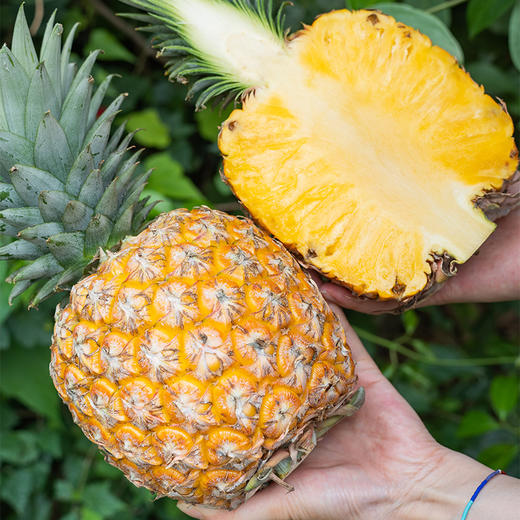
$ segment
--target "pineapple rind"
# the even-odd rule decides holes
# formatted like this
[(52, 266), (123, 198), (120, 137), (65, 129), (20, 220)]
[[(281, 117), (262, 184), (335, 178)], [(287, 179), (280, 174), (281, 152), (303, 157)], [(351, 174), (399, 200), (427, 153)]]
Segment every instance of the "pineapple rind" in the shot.
[(12, 51), (5, 44), (0, 51), (0, 191), (0, 234), (13, 237), (15, 241), (0, 248), (0, 259), (21, 259), (30, 262), (11, 274), (10, 278), (15, 284), (10, 300), (32, 285), (39, 287), (30, 304), (35, 305), (55, 291), (65, 289), (80, 276), (100, 248), (112, 248), (126, 235), (139, 230), (150, 209), (139, 197), (150, 172), (136, 172), (137, 153), (128, 158), (127, 151), (132, 134), (123, 138), (124, 128), (120, 128), (110, 137), (112, 124), (125, 95), (119, 95), (98, 118), (98, 112), (111, 79), (107, 78), (93, 94), (93, 80), (90, 73), (99, 51), (92, 52), (79, 68), (69, 61), (76, 25), (61, 46), (62, 26), (54, 23), (54, 13), (47, 24), (38, 59), (21, 6), (14, 29)]
[(339, 411), (356, 388), (354, 366), (342, 327), (313, 282), (289, 253), (249, 221), (200, 207), (192, 211), (178, 210), (160, 216), (140, 235), (126, 239), (117, 253), (110, 253), (97, 270), (74, 286), (68, 306), (57, 310), (50, 369), (55, 386), (84, 433), (103, 450), (109, 462), (122, 470), (135, 485), (147, 487), (161, 496), (223, 508), (234, 508), (245, 500), (254, 483), (248, 484), (269, 459), (292, 446), (299, 457), (313, 449), (314, 427)]

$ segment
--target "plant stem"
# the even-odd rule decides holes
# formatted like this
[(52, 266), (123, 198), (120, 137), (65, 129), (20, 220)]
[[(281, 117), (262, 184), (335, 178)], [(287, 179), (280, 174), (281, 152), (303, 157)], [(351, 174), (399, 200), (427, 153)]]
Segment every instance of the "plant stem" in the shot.
[(157, 57), (156, 51), (151, 48), (145, 38), (135, 31), (133, 27), (128, 24), (122, 19), (116, 16), (106, 4), (101, 0), (90, 0), (89, 4), (95, 11), (103, 17), (117, 29), (124, 33), (141, 51), (143, 53), (159, 62), (163, 62), (163, 59)]
[(485, 366), (507, 364), (515, 364), (518, 358), (511, 356), (492, 357), (476, 358), (458, 358), (451, 359), (447, 358), (425, 357), (397, 342), (380, 337), (358, 327), (353, 327), (360, 338), (365, 339), (373, 343), (399, 353), (416, 361), (426, 364), (438, 366), (464, 367), (467, 366)]
[(431, 14), (450, 8), (466, 2), (469, 0), (448, 0), (446, 1), (441, 3), (426, 10), (424, 11)]
[(30, 27), (30, 32), (33, 37), (36, 34), (40, 26), (43, 19), (44, 13), (44, 0), (36, 0), (35, 5), (35, 11), (33, 20)]

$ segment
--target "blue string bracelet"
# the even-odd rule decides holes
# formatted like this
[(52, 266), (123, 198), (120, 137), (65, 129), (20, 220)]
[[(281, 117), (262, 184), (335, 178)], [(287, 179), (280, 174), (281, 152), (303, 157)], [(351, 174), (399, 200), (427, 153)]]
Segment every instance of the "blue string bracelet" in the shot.
[(476, 498), (479, 494), (482, 489), (491, 479), (497, 475), (505, 473), (500, 468), (486, 477), (479, 485), (471, 497), (468, 503), (465, 508), (461, 518), (461, 520), (466, 520), (469, 512)]

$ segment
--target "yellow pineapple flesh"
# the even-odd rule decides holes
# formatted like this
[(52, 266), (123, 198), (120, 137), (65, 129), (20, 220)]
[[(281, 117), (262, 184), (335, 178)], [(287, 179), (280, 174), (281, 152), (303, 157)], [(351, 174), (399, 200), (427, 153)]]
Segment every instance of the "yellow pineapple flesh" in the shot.
[(343, 329), (319, 293), (317, 287), (286, 250), (248, 220), (201, 208), (192, 211), (178, 210), (161, 216), (139, 235), (125, 240), (118, 252), (109, 254), (96, 271), (73, 286), (67, 307), (57, 309), (52, 348), (51, 375), (58, 392), (89, 439), (100, 446), (109, 462), (122, 470), (135, 485), (144, 486), (162, 496), (218, 507), (234, 508), (243, 501), (270, 471), (269, 460), (291, 449), (298, 461), (313, 448), (314, 426), (337, 413), (355, 391), (354, 367)]
[(474, 253), (496, 226), (473, 203), (487, 191), (499, 189), (518, 166), (511, 119), (505, 110), (480, 88), (446, 51), (431, 44), (429, 38), (383, 14), (367, 11), (339, 11), (320, 16), (313, 25), (297, 33), (287, 46), (288, 57), (274, 60), (267, 84), (245, 98), (242, 109), (233, 111), (222, 127), (219, 143), (224, 159), (224, 176), (254, 219), (305, 260), (327, 276), (349, 286), (355, 293), (405, 300), (421, 293), (428, 285), (436, 258), (446, 255), (462, 264)]

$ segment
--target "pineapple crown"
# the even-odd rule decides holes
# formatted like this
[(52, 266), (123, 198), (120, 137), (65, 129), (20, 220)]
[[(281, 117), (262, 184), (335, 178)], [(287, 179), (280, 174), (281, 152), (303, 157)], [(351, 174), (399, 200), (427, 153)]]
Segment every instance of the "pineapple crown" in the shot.
[(0, 260), (22, 259), (24, 264), (9, 276), (8, 281), (15, 284), (9, 300), (35, 285), (31, 303), (33, 307), (57, 290), (66, 290), (81, 277), (99, 250), (112, 248), (126, 235), (138, 231), (152, 207), (139, 198), (150, 173), (136, 173), (139, 151), (129, 155), (129, 145), (133, 134), (124, 136), (124, 124), (111, 134), (111, 128), (125, 95), (118, 96), (98, 118), (98, 112), (112, 78), (108, 76), (93, 93), (93, 80), (90, 73), (100, 51), (94, 51), (79, 67), (69, 60), (77, 23), (72, 29), (62, 46), (62, 25), (54, 23), (55, 12), (47, 23), (39, 56), (36, 51), (30, 34), (22, 5), (19, 10), (15, 25), (11, 50), (4, 44), (0, 51), (0, 234), (15, 238), (0, 249)]
[[(276, 10), (273, 6), (273, 0), (120, 0), (124, 3), (142, 10), (147, 14), (125, 13), (120, 15), (147, 24), (138, 30), (152, 33), (155, 47), (159, 49), (159, 56), (166, 58), (166, 74), (170, 80), (178, 80), (184, 84), (187, 77), (200, 77), (191, 86), (187, 95), (188, 99), (194, 98), (197, 110), (203, 108), (207, 102), (215, 98), (224, 97), (226, 102), (238, 97), (245, 91), (262, 83), (262, 77), (254, 73), (254, 59), (250, 70), (246, 71), (243, 62), (228, 54), (224, 48), (229, 28), (235, 28), (251, 37), (251, 43), (256, 39), (261, 48), (266, 48), (266, 59), (284, 50), (286, 32), (284, 28), (285, 22), (284, 7), (291, 2), (282, 2)], [(236, 47), (243, 45), (243, 41), (237, 41)], [(252, 52), (244, 52), (251, 57)]]

